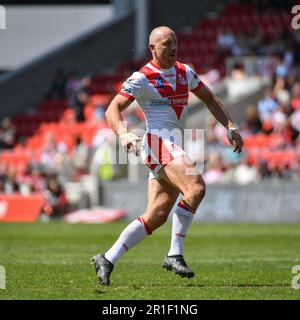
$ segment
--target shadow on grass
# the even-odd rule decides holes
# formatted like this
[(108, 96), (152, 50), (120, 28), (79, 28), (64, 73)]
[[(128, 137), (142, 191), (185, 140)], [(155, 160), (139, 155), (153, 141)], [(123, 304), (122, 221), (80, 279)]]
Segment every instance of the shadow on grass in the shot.
[(95, 293), (99, 295), (102, 295), (106, 293), (106, 292), (98, 288), (94, 290)]

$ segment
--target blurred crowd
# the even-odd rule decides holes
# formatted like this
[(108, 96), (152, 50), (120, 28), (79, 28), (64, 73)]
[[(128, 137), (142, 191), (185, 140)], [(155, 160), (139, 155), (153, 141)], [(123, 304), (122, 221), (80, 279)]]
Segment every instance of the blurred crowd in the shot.
[[(273, 41), (265, 41), (263, 36), (257, 27), (253, 26), (251, 34), (247, 35), (241, 34), (237, 37), (227, 29), (221, 29), (217, 39), (218, 50), (223, 54), (233, 56), (253, 55), (258, 56), (269, 56), (273, 58), (273, 68), (271, 84), (265, 91), (264, 96), (254, 105), (245, 106), (244, 120), (241, 124), (239, 129), (245, 141), (244, 152), (239, 156), (235, 155), (226, 144), (226, 132), (223, 127), (210, 117), (206, 126), (205, 159), (200, 159), (206, 163), (203, 174), (207, 184), (233, 182), (240, 184), (245, 184), (253, 182), (258, 182), (264, 179), (283, 179), (300, 181), (300, 160), (299, 156), (300, 146), (300, 48), (300, 42), (299, 31), (295, 30), (288, 32), (279, 29)], [(232, 73), (231, 78), (236, 77), (236, 82), (247, 76), (243, 66), (237, 65), (238, 74)], [(270, 160), (273, 151), (282, 152), (282, 158), (275, 162)], [(269, 145), (263, 146), (259, 145), (259, 138), (273, 142)], [(286, 160), (286, 155), (291, 155), (290, 159)], [(255, 154), (256, 160), (251, 156)]]
[[(2, 120), (0, 130), (0, 146), (1, 154), (12, 150), (16, 156), (20, 148), (20, 158), (25, 157), (25, 151), (27, 158), (29, 152), (29, 158), (24, 168), (19, 168), (17, 163), (12, 165), (4, 161), (0, 161), (0, 193), (10, 194), (19, 193), (23, 195), (27, 195), (31, 193), (43, 193), (45, 202), (42, 210), (44, 214), (54, 216), (60, 216), (66, 211), (68, 204), (65, 192), (65, 185), (67, 181), (80, 181), (81, 176), (89, 173), (91, 160), (93, 155), (100, 145), (104, 147), (107, 145), (104, 139), (99, 138), (99, 135), (95, 135), (90, 144), (83, 140), (79, 134), (72, 136), (70, 141), (64, 137), (58, 138), (55, 131), (46, 132), (40, 140), (37, 155), (26, 149), (26, 144), (32, 137), (17, 136), (17, 126), (13, 123), (13, 119), (8, 117)], [(90, 98), (89, 89), (91, 82), (91, 77), (80, 77), (72, 73), (67, 75), (59, 69), (44, 100), (51, 101), (61, 101), (65, 100), (69, 107), (68, 114), (62, 122), (67, 126), (87, 122), (84, 113), (84, 108), (88, 103)], [(101, 103), (93, 108), (93, 112), (90, 116), (92, 123), (101, 123), (104, 119), (104, 113), (106, 105)], [(101, 172), (103, 177), (110, 180), (111, 176), (106, 175)], [(70, 142), (71, 147), (67, 144)]]
[[(224, 27), (219, 29), (216, 41), (217, 54), (237, 56), (256, 55), (269, 55), (269, 56), (280, 53), (285, 53), (285, 61), (292, 58), (290, 57), (295, 54), (296, 48), (297, 32), (293, 35), (284, 28), (280, 27), (273, 31), (276, 37), (267, 38), (259, 27), (255, 25), (250, 26), (248, 31), (238, 31), (237, 33), (233, 33), (229, 28)], [(291, 63), (292, 61), (287, 62)]]
[(9, 149), (13, 147), (15, 145), (16, 141), (16, 129), (14, 125), (9, 117), (5, 117), (1, 122), (0, 129), (0, 149)]

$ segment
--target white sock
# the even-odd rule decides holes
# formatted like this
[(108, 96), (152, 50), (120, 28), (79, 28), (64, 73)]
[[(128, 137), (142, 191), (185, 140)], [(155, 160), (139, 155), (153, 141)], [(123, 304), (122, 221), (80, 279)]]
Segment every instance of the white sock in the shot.
[(137, 244), (147, 236), (147, 235), (152, 233), (145, 223), (141, 216), (132, 222), (123, 230), (118, 239), (114, 244), (105, 254), (105, 258), (115, 265), (116, 262), (120, 259), (122, 255)]
[(176, 207), (172, 219), (172, 231), (171, 244), (170, 249), (168, 253), (168, 256), (177, 255), (183, 255), (183, 241), (186, 235), (188, 229), (193, 219), (194, 213), (195, 215), (195, 210), (194, 210), (185, 204), (184, 202), (180, 201)]

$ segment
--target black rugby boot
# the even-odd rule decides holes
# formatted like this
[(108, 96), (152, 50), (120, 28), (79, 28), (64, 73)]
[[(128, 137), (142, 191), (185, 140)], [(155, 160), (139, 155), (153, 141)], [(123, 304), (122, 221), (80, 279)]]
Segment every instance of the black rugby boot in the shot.
[(94, 265), (95, 269), (98, 279), (99, 284), (109, 286), (110, 284), (110, 280), (109, 278), (112, 271), (113, 271), (114, 265), (104, 257), (104, 254), (97, 254), (91, 258), (91, 260)]
[(191, 270), (190, 270), (185, 261), (182, 255), (175, 255), (173, 256), (166, 256), (163, 261), (162, 267), (168, 270), (172, 271), (176, 274), (180, 275), (181, 277), (185, 277), (190, 278), (194, 276), (194, 272)]

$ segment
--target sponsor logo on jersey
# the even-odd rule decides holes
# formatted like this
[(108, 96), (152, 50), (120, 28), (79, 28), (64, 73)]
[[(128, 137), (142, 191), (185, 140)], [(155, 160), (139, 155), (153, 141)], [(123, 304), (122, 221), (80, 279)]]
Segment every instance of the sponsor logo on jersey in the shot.
[(168, 97), (170, 98), (160, 99), (152, 99), (151, 101), (151, 105), (168, 105), (172, 106), (173, 105), (180, 106), (184, 106), (188, 104), (188, 97), (176, 98), (178, 97)]
[(167, 74), (169, 75), (164, 75), (165, 78), (175, 78), (175, 74)]
[(171, 105), (184, 106), (188, 104), (188, 97), (179, 98), (171, 97), (169, 99), (169, 104)]
[(167, 99), (152, 99), (151, 101), (151, 105), (168, 105), (170, 104), (169, 99), (165, 98)]
[(127, 94), (132, 95), (133, 93), (133, 87), (131, 83), (129, 83), (133, 80), (129, 79), (128, 80), (127, 79), (125, 83), (124, 81), (122, 88), (122, 92), (126, 93)]
[(164, 88), (165, 87), (163, 83), (163, 79), (161, 77), (157, 77), (155, 78), (154, 78), (156, 86), (156, 88)]
[(198, 79), (198, 76), (192, 69), (191, 72), (195, 80)]
[(183, 77), (182, 74), (178, 74), (178, 81), (183, 85), (187, 85), (188, 81), (187, 82), (187, 78)]

